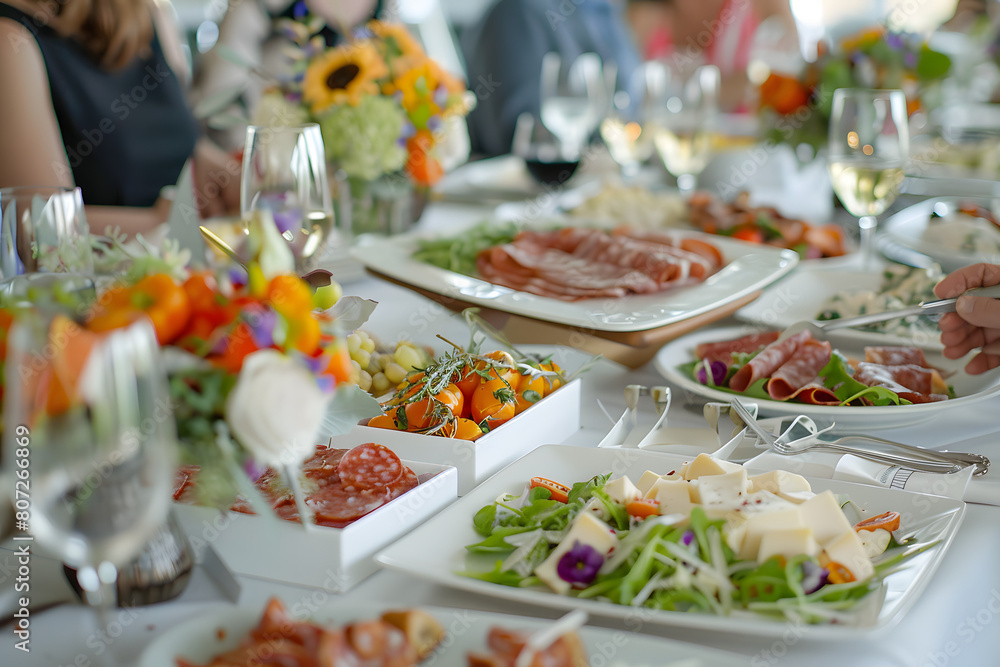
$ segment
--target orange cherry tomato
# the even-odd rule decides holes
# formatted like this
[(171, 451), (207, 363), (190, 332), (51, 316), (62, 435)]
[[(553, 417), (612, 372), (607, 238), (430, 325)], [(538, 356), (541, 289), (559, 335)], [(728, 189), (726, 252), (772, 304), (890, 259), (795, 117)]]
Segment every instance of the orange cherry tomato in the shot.
[(546, 386), (546, 380), (542, 375), (534, 374), (523, 374), (516, 392), (516, 397), (515, 414), (519, 414), (536, 403), (544, 397)]
[(289, 321), (288, 332), (288, 344), (307, 355), (313, 354), (319, 347), (321, 333), (319, 323), (309, 315), (293, 320)]
[(446, 425), (442, 432), (444, 436), (463, 440), (474, 441), (484, 435), (480, 426), (470, 419), (460, 417)]
[(383, 414), (372, 418), (368, 421), (367, 426), (375, 428), (383, 428), (387, 429), (398, 430), (398, 426), (392, 416), (388, 414)]
[(738, 229), (732, 234), (732, 238), (742, 240), (747, 242), (760, 244), (764, 242), (764, 234), (759, 228), (749, 227), (743, 227)]
[(245, 357), (259, 349), (256, 344), (249, 326), (243, 322), (238, 322), (227, 338), (226, 346), (222, 354), (211, 358), (212, 362), (232, 373), (238, 373), (242, 367)]
[(856, 523), (854, 529), (859, 532), (863, 530), (872, 531), (878, 529), (883, 529), (892, 532), (899, 529), (900, 525), (900, 514), (895, 511), (890, 511)]
[(515, 416), (516, 396), (514, 391), (506, 381), (500, 378), (496, 378), (481, 384), (475, 391), (472, 399), (471, 416), (473, 420), (480, 424), (486, 423), (486, 427), (493, 428)]
[(637, 499), (630, 502), (626, 505), (626, 511), (630, 516), (642, 519), (660, 514), (658, 501), (654, 499)]
[(563, 382), (562, 375), (562, 369), (554, 362), (540, 365), (541, 370), (557, 373), (558, 375), (545, 375), (546, 390), (542, 396), (546, 396), (553, 392), (562, 386)]
[(855, 581), (856, 577), (846, 566), (836, 561), (831, 561), (824, 566), (828, 571), (828, 581), (833, 584), (848, 583)]
[(439, 424), (444, 416), (439, 413), (442, 408), (448, 409), (455, 418), (459, 417), (462, 411), (464, 399), (461, 393), (453, 383), (449, 387), (430, 398), (424, 398), (418, 401), (408, 403), (402, 406), (405, 413), (407, 430), (414, 431), (422, 430)]
[(483, 356), (498, 364), (489, 368), (487, 362), (481, 362), (477, 365), (480, 370), (487, 370), (491, 378), (501, 378), (507, 381), (508, 384), (512, 383), (516, 370), (516, 366), (513, 358), (509, 353), (502, 351), (494, 351)]
[(478, 373), (473, 370), (471, 366), (465, 365), (462, 369), (453, 376), (452, 380), (458, 387), (466, 399), (467, 403), (471, 405), (471, 401), (473, 393), (480, 383), (482, 378)]
[(310, 289), (307, 283), (297, 276), (293, 275), (279, 275), (272, 279), (268, 286), (266, 298), (275, 311), (289, 319), (297, 319), (309, 315), (313, 309), (312, 296)]
[(325, 353), (329, 355), (330, 361), (324, 373), (325, 374), (333, 377), (337, 384), (346, 383), (351, 382), (353, 375), (353, 369), (347, 346), (341, 341), (326, 349)]
[(390, 404), (395, 405), (401, 404), (416, 394), (420, 389), (423, 383), (422, 381), (425, 375), (423, 371), (415, 372), (411, 371), (404, 380), (397, 385), (397, 390), (396, 394), (390, 402)]
[(546, 488), (550, 493), (550, 499), (565, 503), (568, 502), (568, 495), (571, 489), (567, 486), (543, 477), (534, 477), (530, 479), (529, 488)]

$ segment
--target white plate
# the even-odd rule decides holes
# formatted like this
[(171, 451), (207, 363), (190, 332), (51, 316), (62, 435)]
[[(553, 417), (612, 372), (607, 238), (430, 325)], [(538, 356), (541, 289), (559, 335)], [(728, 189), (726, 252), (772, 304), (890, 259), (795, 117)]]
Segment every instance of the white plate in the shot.
[[(961, 370), (967, 360), (947, 360), (936, 351), (924, 350), (928, 363), (945, 371), (956, 371), (946, 381), (955, 388), (958, 398), (930, 403), (896, 406), (873, 406), (855, 407), (821, 406), (798, 403), (754, 399), (762, 415), (769, 416), (807, 415), (815, 420), (826, 424), (835, 421), (839, 428), (854, 430), (873, 430), (906, 426), (929, 420), (947, 411), (989, 399), (1000, 394), (1000, 372), (992, 372), (977, 376), (970, 376)], [(729, 340), (756, 331), (752, 326), (703, 329), (670, 342), (659, 351), (654, 359), (655, 367), (665, 378), (679, 387), (710, 400), (730, 402), (739, 395), (702, 385), (678, 371), (677, 367), (693, 360), (695, 347), (700, 343)], [(863, 343), (845, 341), (834, 346), (846, 355), (864, 358)]]
[[(262, 606), (258, 608), (241, 607), (227, 608), (192, 618), (159, 635), (146, 649), (140, 658), (138, 667), (176, 667), (176, 658), (182, 657), (196, 663), (205, 663), (215, 655), (235, 647), (258, 622), (263, 611)], [(590, 657), (608, 656), (608, 646), (614, 651), (612, 659), (600, 663), (595, 660), (590, 664), (637, 667), (735, 667), (746, 664), (745, 657), (713, 649), (669, 639), (649, 637), (633, 633), (585, 626), (578, 631)], [(495, 626), (525, 631), (534, 631), (549, 622), (522, 616), (420, 606), (441, 621), (448, 633), (436, 652), (423, 661), (422, 665), (465, 665), (467, 652), (484, 652), (488, 631)], [(333, 626), (377, 617), (391, 605), (344, 605), (340, 600), (335, 600), (308, 614), (308, 619)], [(291, 611), (297, 601), (289, 600), (285, 603)]]
[[(480, 561), (480, 556), (468, 554), (464, 547), (482, 540), (472, 525), (475, 513), (504, 493), (519, 493), (532, 476), (543, 476), (569, 485), (608, 472), (636, 479), (648, 468), (666, 473), (686, 459), (674, 455), (630, 449), (580, 448), (551, 445), (536, 449), (508, 467), (375, 557), (380, 564), (408, 574), (465, 591), (533, 604), (566, 609), (579, 608), (591, 614), (623, 619), (634, 617), (637, 609), (607, 602), (563, 596), (542, 588), (514, 588), (465, 577), (455, 573), (471, 567), (489, 569), (496, 558), (495, 553)], [(892, 509), (900, 512), (906, 529), (925, 528), (920, 540), (941, 539), (940, 544), (908, 562), (902, 570), (887, 577), (883, 586), (884, 600), (878, 609), (879, 590), (870, 594), (867, 614), (861, 613), (857, 623), (808, 627), (804, 639), (844, 639), (890, 627), (914, 604), (942, 560), (964, 516), (965, 503), (938, 497), (931, 503), (914, 494), (898, 490), (859, 485), (832, 480), (809, 479), (815, 491), (827, 489), (850, 496), (859, 507), (873, 515)], [(740, 634), (779, 637), (788, 630), (788, 623), (749, 615), (728, 617), (642, 608), (643, 619), (653, 623)]]
[(763, 288), (787, 273), (798, 263), (798, 255), (792, 251), (761, 246), (723, 237), (677, 231), (679, 235), (699, 238), (715, 245), (722, 252), (726, 266), (700, 284), (653, 294), (607, 299), (600, 298), (569, 302), (523, 292), (443, 269), (412, 258), (419, 238), (431, 238), (426, 235), (410, 234), (373, 240), (352, 250), (354, 256), (370, 269), (406, 284), (469, 303), (531, 318), (600, 331), (629, 332), (648, 330), (681, 321), (715, 309)]
[[(882, 273), (867, 273), (856, 271), (832, 271), (804, 262), (791, 275), (772, 285), (756, 300), (734, 313), (735, 319), (773, 329), (784, 329), (799, 321), (815, 319), (824, 303), (838, 293), (845, 292), (878, 291), (883, 281)], [(913, 335), (903, 335), (846, 328), (830, 330), (829, 337), (831, 341), (845, 341), (873, 345), (914, 345), (929, 349), (942, 349), (938, 329), (914, 330)]]
[(979, 262), (1000, 263), (1000, 253), (971, 253), (954, 250), (924, 241), (923, 236), (930, 221), (930, 216), (933, 211), (946, 214), (957, 209), (960, 204), (973, 203), (989, 208), (992, 200), (969, 197), (940, 197), (921, 202), (906, 208), (891, 216), (883, 225), (884, 232), (890, 239), (898, 244), (929, 256), (939, 264), (944, 272), (949, 273), (965, 266)]

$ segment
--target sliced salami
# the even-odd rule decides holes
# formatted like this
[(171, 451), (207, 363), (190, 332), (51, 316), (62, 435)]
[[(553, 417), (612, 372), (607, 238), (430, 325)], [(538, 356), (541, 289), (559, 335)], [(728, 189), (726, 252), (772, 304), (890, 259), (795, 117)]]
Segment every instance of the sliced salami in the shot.
[(754, 352), (774, 342), (781, 333), (777, 331), (761, 333), (756, 333), (730, 340), (698, 344), (695, 350), (695, 354), (699, 359), (711, 361), (720, 361), (727, 364), (732, 363), (732, 353), (749, 353)]
[(913, 364), (901, 365), (886, 365), (864, 362), (860, 362), (854, 374), (854, 379), (868, 386), (883, 386), (895, 391), (895, 387), (901, 387), (910, 391), (928, 395), (933, 393), (933, 371)]
[(812, 340), (811, 332), (803, 331), (779, 342), (775, 341), (766, 347), (736, 373), (731, 379), (729, 385), (731, 389), (742, 392), (752, 385), (759, 379), (769, 377), (775, 371), (793, 357), (796, 351), (805, 340)]
[[(314, 515), (315, 524), (336, 527), (342, 527), (381, 507), (391, 499), (391, 490), (386, 488), (363, 490), (349, 490), (341, 486), (328, 486), (310, 495), (306, 503)], [(292, 520), (298, 520), (297, 510)]]
[(832, 348), (829, 342), (809, 338), (801, 343), (791, 358), (774, 371), (767, 385), (767, 391), (772, 400), (785, 401), (794, 397), (797, 391), (817, 378), (818, 372), (831, 360)]
[(865, 362), (889, 366), (907, 365), (911, 364), (926, 368), (930, 367), (921, 348), (900, 346), (871, 346), (865, 348)]
[(367, 443), (353, 448), (344, 455), (337, 467), (338, 476), (344, 487), (362, 490), (371, 489), (383, 489), (398, 481), (404, 474), (404, 466), (396, 454), (382, 445), (374, 443)]

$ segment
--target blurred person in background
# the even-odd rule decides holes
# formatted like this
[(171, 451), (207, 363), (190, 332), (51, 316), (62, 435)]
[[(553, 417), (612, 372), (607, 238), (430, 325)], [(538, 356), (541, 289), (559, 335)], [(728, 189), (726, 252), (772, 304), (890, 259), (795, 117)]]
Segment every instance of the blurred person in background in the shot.
[[(220, 95), (225, 101), (220, 105), (234, 115), (251, 117), (269, 83), (267, 78), (254, 73), (246, 65), (251, 65), (269, 78), (288, 76), (289, 60), (281, 49), (288, 41), (274, 29), (278, 18), (292, 18), (308, 12), (323, 19), (326, 25), (321, 32), (328, 46), (337, 46), (351, 30), (376, 17), (382, 3), (377, 0), (232, 0), (219, 27), (219, 37), (215, 46), (201, 57), (191, 92), (191, 101), (196, 107), (211, 96)], [(209, 130), (212, 137), (227, 149), (236, 150), (242, 147), (245, 128), (237, 127), (226, 130)], [(234, 62), (223, 54), (228, 49), (244, 63)]]
[(97, 233), (112, 225), (127, 233), (147, 231), (166, 219), (170, 205), (160, 197), (162, 187), (174, 184), (187, 159), (193, 156), (196, 192), (201, 214), (207, 217), (239, 209), (239, 166), (217, 147), (199, 138), (199, 132), (168, 54), (181, 54), (176, 35), (153, 3), (142, 0), (5, 0), (0, 3), (0, 151), (0, 186), (81, 186), (90, 226)]
[(468, 71), (468, 87), (477, 95), (477, 104), (468, 117), (472, 151), (487, 155), (498, 155), (510, 152), (515, 125), (520, 114), (528, 111), (539, 117), (542, 58), (547, 52), (557, 52), (567, 62), (586, 52), (597, 53), (605, 63), (614, 61), (618, 68), (618, 82), (627, 81), (639, 63), (639, 57), (618, 5), (608, 0), (499, 0), (485, 14), (480, 22), (466, 31), (462, 40)]
[(788, 0), (631, 0), (628, 10), (629, 23), (637, 38), (642, 56), (647, 60), (663, 60), (671, 64), (676, 72), (685, 73), (702, 64), (711, 64), (718, 67), (722, 75), (720, 103), (725, 110), (735, 110), (746, 102), (748, 90), (747, 67), (750, 61), (755, 38), (761, 24), (767, 21), (772, 28), (776, 26), (785, 32), (783, 39), (797, 47), (798, 36)]

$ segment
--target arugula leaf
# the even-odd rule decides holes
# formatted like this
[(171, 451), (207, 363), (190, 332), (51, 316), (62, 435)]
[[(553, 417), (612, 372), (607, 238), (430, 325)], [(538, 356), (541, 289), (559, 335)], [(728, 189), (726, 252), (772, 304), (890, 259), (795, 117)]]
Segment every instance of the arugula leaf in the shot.
[(496, 504), (485, 506), (478, 511), (474, 517), (473, 521), (476, 532), (485, 537), (489, 537), (493, 530), (496, 517)]
[(471, 552), (477, 553), (509, 552), (517, 548), (504, 540), (507, 536), (526, 532), (537, 529), (535, 527), (525, 526), (496, 527), (491, 535), (481, 542), (467, 546), (466, 549)]
[(596, 476), (585, 482), (575, 482), (568, 496), (567, 504), (574, 504), (579, 500), (585, 502), (591, 498), (595, 489), (602, 489), (612, 474), (610, 472), (605, 474)]
[(497, 561), (493, 570), (485, 572), (465, 571), (456, 571), (457, 575), (503, 585), (515, 587), (519, 587), (526, 582), (525, 578), (515, 572), (502, 570), (503, 561)]
[(883, 387), (869, 387), (853, 379), (852, 369), (843, 357), (835, 353), (825, 367), (819, 371), (818, 376), (823, 380), (823, 385), (832, 391), (837, 398), (841, 400), (841, 405), (845, 405), (863, 398), (867, 399), (874, 405), (878, 406), (911, 404), (908, 400), (902, 399), (894, 392)]
[(628, 529), (629, 525), (629, 516), (625, 508), (621, 505), (613, 501), (608, 494), (601, 489), (594, 489), (593, 496), (599, 500), (605, 509), (618, 530), (622, 531)]

